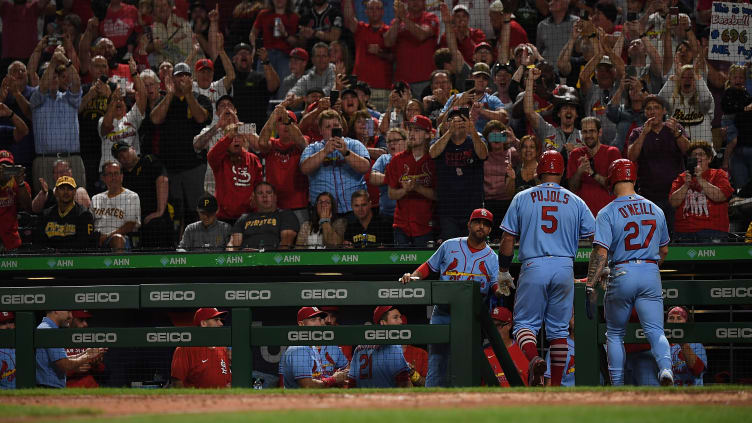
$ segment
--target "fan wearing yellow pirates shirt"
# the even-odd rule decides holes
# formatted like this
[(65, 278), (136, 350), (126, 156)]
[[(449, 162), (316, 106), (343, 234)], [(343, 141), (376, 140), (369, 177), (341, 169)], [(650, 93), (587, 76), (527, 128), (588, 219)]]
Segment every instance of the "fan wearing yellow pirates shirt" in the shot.
[(43, 211), (36, 233), (34, 245), (39, 248), (52, 248), (58, 250), (81, 250), (94, 247), (95, 241), (93, 234), (93, 216), (87, 209), (74, 202), (77, 185), (73, 177), (67, 176), (61, 176), (56, 181), (54, 193), (58, 204)]

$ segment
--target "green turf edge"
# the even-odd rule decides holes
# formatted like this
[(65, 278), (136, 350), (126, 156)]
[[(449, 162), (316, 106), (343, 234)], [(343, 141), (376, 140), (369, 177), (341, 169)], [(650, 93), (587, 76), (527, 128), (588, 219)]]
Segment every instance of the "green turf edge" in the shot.
[(509, 388), (474, 387), (458, 388), (405, 388), (383, 389), (329, 389), (325, 390), (309, 389), (269, 389), (257, 390), (246, 388), (208, 389), (149, 389), (127, 388), (105, 388), (87, 389), (83, 388), (47, 389), (40, 388), (9, 390), (0, 390), (0, 398), (7, 396), (67, 396), (96, 395), (100, 396), (115, 395), (142, 395), (146, 396), (161, 395), (255, 395), (319, 395), (323, 394), (334, 395), (351, 395), (357, 393), (397, 393), (401, 394), (443, 392), (527, 392), (541, 391), (560, 392), (600, 392), (623, 391), (652, 392), (658, 390), (666, 392), (685, 392), (689, 391), (698, 393), (711, 392), (729, 392), (752, 391), (752, 385), (713, 385), (697, 387), (636, 387), (632, 386), (616, 387), (587, 387)]
[[(529, 423), (601, 423), (605, 421), (612, 423), (625, 422), (660, 423), (669, 420), (676, 420), (685, 423), (705, 423), (710, 421), (714, 423), (743, 421), (749, 412), (749, 407), (737, 406), (719, 408), (708, 405), (670, 406), (654, 405), (650, 406), (600, 405), (552, 405), (544, 407), (512, 406), (477, 407), (471, 408), (409, 409), (337, 409), (257, 411), (172, 414), (148, 414), (113, 417), (108, 419), (108, 423), (205, 423), (209, 421), (220, 421), (224, 423), (245, 423), (251, 421), (261, 423), (283, 423), (304, 421), (308, 423), (383, 423), (448, 422), (498, 423), (501, 419), (514, 422), (523, 421)], [(91, 423), (98, 420), (95, 418), (77, 417), (65, 423)]]
[(93, 409), (80, 407), (72, 408), (49, 406), (11, 404), (0, 404), (0, 415), (4, 419), (10, 417), (34, 417), (57, 416), (86, 415), (97, 415), (101, 413), (101, 411)]

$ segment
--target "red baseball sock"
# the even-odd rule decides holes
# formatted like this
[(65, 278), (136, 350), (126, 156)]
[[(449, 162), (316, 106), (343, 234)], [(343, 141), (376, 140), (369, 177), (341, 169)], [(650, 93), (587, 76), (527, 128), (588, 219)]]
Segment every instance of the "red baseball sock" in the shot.
[(537, 346), (537, 342), (535, 334), (529, 329), (521, 329), (515, 333), (516, 342), (520, 347), (523, 352), (529, 361), (538, 355)]
[(564, 370), (566, 366), (567, 352), (568, 351), (567, 340), (564, 338), (552, 340), (550, 345), (551, 371), (551, 386), (561, 386), (561, 382)]

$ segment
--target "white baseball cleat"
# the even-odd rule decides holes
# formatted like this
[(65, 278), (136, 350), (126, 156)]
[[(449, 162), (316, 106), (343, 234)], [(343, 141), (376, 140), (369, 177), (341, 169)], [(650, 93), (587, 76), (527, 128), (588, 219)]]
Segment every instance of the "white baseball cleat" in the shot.
[(667, 369), (663, 369), (659, 374), (659, 382), (661, 386), (673, 386), (674, 384), (673, 374), (672, 374), (671, 370)]

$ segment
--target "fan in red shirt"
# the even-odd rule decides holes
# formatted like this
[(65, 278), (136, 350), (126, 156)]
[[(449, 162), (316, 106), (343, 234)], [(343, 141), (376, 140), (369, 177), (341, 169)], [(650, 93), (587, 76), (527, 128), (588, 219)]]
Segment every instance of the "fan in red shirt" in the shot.
[[(171, 368), (172, 387), (215, 388), (229, 387), (232, 379), (231, 368), (231, 357), (227, 347), (177, 347), (174, 353)], [(221, 317), (227, 312), (221, 312), (214, 308), (199, 308), (194, 315), (193, 322), (195, 326), (206, 327), (223, 327)]]
[(390, 89), (392, 82), (392, 52), (385, 46), (384, 35), (390, 27), (383, 23), (384, 6), (381, 0), (369, 0), (366, 5), (366, 15), (368, 19), (368, 23), (356, 20), (352, 0), (347, 0), (343, 3), (344, 21), (346, 27), (354, 34), (355, 46), (355, 59), (353, 74), (358, 75), (359, 80), (367, 82), (372, 89)]
[(117, 49), (121, 49), (126, 46), (129, 38), (139, 23), (139, 13), (137, 8), (129, 4), (125, 4), (120, 0), (112, 0), (108, 6), (106, 16), (99, 24), (99, 35), (111, 39)]
[(395, 155), (387, 166), (385, 173), (385, 181), (388, 186), (388, 194), (391, 199), (397, 200), (394, 216), (394, 241), (397, 246), (425, 246), (428, 241), (432, 240), (432, 227), (430, 223), (433, 216), (436, 180), (434, 162), (428, 153), (428, 142), (432, 136), (433, 130), (430, 119), (422, 115), (415, 115), (409, 124), (408, 149)]
[(439, 21), (437, 16), (425, 11), (426, 7), (425, 0), (407, 0), (407, 5), (403, 2), (395, 2), (395, 18), (384, 36), (386, 46), (394, 49), (396, 65), (396, 69), (393, 79), (397, 81), (404, 81), (410, 83), (415, 93), (423, 89), (414, 83), (429, 81), (431, 73), (434, 69), (433, 57), (439, 32)]
[[(528, 361), (526, 357), (514, 340), (510, 335), (513, 324), (513, 317), (511, 312), (505, 307), (495, 307), (492, 311), (491, 316), (494, 324), (498, 332), (524, 383), (527, 384), (528, 376)], [(484, 352), (491, 366), (493, 371), (502, 387), (510, 387), (506, 376), (491, 346), (485, 347)]]
[[(297, 210), (302, 208), (307, 216), (308, 196), (308, 178), (302, 173), (298, 164), (303, 150), (308, 146), (309, 138), (301, 133), (295, 113), (287, 110), (283, 105), (277, 105), (259, 134), (259, 147), (261, 156), (266, 159), (266, 180), (275, 188), (278, 198), (278, 206), (283, 209)], [(278, 138), (271, 138), (273, 129), (278, 134)], [(306, 219), (299, 222), (302, 224)]]
[(215, 177), (216, 185), (216, 196), (219, 206), (217, 217), (224, 221), (233, 221), (252, 210), (251, 201), (255, 187), (262, 181), (263, 168), (259, 159), (255, 154), (248, 151), (249, 142), (247, 136), (238, 132), (244, 126), (240, 124), (230, 124), (225, 131), (226, 135), (217, 142), (208, 152), (207, 159)]
[[(456, 39), (457, 47), (467, 64), (474, 64), (473, 56), (475, 50), (475, 46), (485, 41), (486, 39), (485, 33), (480, 29), (468, 27), (470, 16), (468, 7), (463, 4), (459, 4), (453, 7), (451, 17), (449, 16), (448, 7), (445, 3), (441, 3), (441, 8), (442, 18), (446, 26), (450, 24)], [(440, 46), (445, 48), (448, 44), (446, 34), (441, 37)]]
[(686, 242), (710, 242), (718, 240), (725, 241), (728, 235), (729, 225), (728, 208), (729, 200), (733, 192), (727, 172), (721, 169), (710, 169), (709, 164), (714, 156), (712, 147), (708, 143), (701, 141), (696, 141), (691, 143), (687, 151), (688, 158), (687, 163), (688, 170), (682, 173), (673, 181), (669, 197), (670, 205), (676, 209), (675, 218), (675, 240)]
[(18, 230), (17, 210), (29, 210), (31, 207), (31, 197), (29, 184), (24, 181), (25, 171), (21, 166), (20, 171), (15, 166), (13, 155), (8, 150), (0, 150), (0, 251), (4, 250), (7, 251), (15, 249), (21, 246), (22, 242)]

